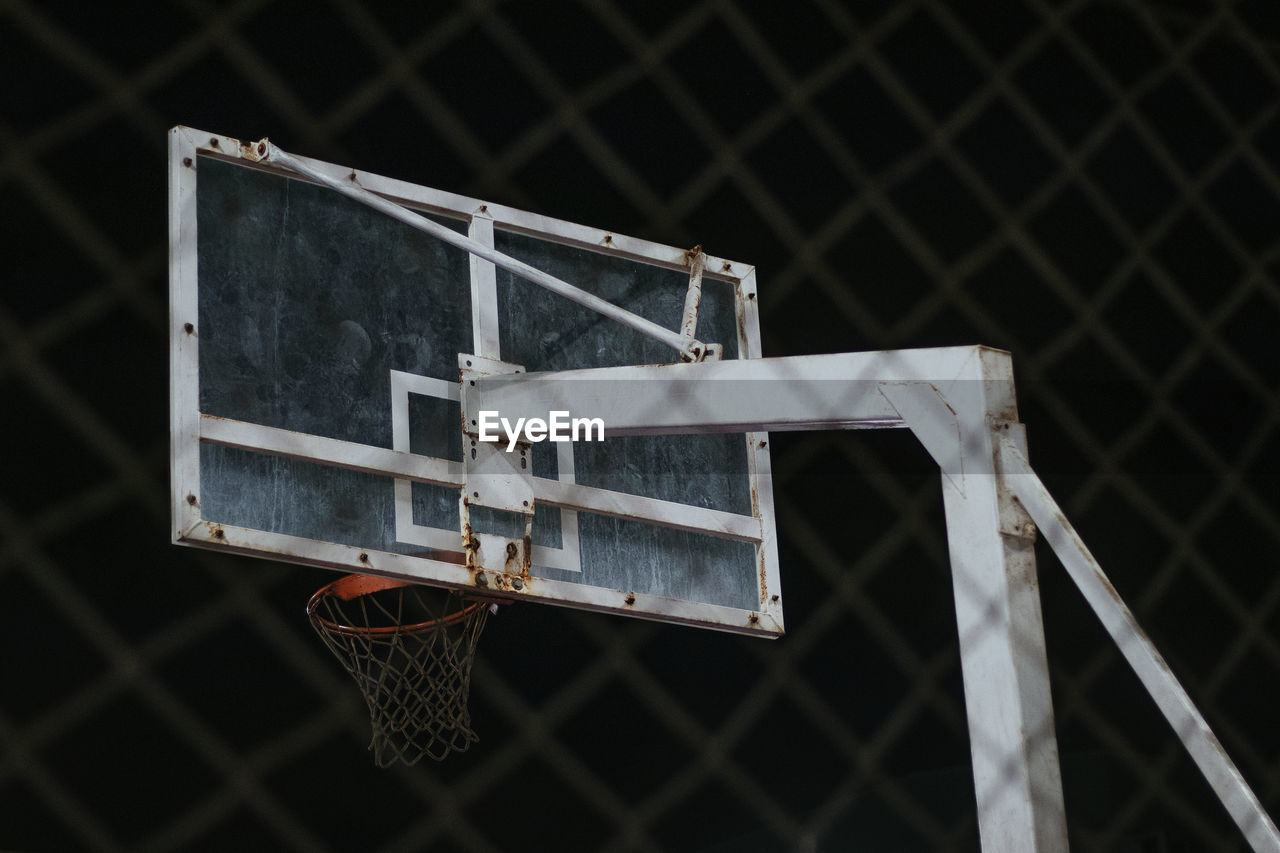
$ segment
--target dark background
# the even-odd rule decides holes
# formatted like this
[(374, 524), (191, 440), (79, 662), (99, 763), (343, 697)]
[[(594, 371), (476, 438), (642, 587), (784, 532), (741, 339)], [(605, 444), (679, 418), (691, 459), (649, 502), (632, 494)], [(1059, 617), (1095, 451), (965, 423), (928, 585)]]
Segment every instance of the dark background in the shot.
[[(471, 704), (482, 742), (446, 763), (378, 771), (367, 753), (368, 718), (355, 686), (311, 633), (301, 606), (330, 573), (177, 549), (167, 543), (166, 129), (179, 122), (413, 181), (757, 264), (767, 355), (979, 343), (1012, 350), (1034, 462), (1274, 815), (1280, 811), (1280, 426), (1280, 96), (1280, 7), (1269, 0), (1011, 0), (1002, 4), (926, 2), (532, 2), (388, 3), (183, 0), (172, 4), (0, 1), (0, 229), (5, 257), (0, 332), (0, 848), (18, 850), (974, 850), (976, 825), (937, 472), (905, 433), (778, 435), (772, 443), (789, 636), (774, 643), (530, 606), (504, 608), (483, 636)], [(1075, 850), (1243, 850), (1235, 829), (1051, 555), (1042, 550), (1040, 570), (1070, 829)]]

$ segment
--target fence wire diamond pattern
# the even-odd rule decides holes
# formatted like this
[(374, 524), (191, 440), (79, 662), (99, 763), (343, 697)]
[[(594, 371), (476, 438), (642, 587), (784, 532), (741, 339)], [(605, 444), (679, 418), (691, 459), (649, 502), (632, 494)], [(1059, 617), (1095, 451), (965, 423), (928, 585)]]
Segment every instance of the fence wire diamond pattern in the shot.
[[(310, 634), (301, 607), (323, 574), (171, 548), (166, 542), (164, 131), (178, 122), (252, 138), (268, 134), (289, 150), (758, 264), (767, 355), (983, 342), (1012, 350), (1033, 460), (1273, 814), (1280, 810), (1280, 499), (1280, 16), (1263, 0), (1018, 0), (995, 11), (979, 4), (812, 1), (785, 9), (733, 0), (635, 5), (608, 0), (527, 4), (474, 0), (434, 5), (193, 0), (126, 7), (2, 0), (0, 163), (9, 283), (0, 293), (0, 422), (8, 451), (0, 480), (0, 567), (8, 645), (0, 660), (0, 847), (25, 850), (218, 849), (235, 845), (297, 850), (937, 850), (977, 848), (974, 798), (937, 474), (908, 436), (823, 433), (772, 439), (789, 636), (774, 644), (546, 609), (506, 607), (489, 625), (474, 673), (473, 718), (482, 742), (446, 765), (378, 771), (363, 750), (369, 727), (358, 695)], [(1070, 832), (1076, 850), (1241, 850), (1243, 842), (1047, 550), (1040, 568)]]

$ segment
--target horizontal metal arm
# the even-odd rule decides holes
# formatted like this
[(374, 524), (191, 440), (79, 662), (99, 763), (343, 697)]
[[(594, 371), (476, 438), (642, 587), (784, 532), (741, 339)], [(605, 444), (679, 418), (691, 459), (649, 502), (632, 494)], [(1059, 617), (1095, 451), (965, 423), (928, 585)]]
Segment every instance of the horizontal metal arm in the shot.
[(1000, 447), (1006, 485), (1023, 505), (1161, 711), (1255, 852), (1280, 853), (1280, 834), (1256, 796), (1158, 650), (1153, 645), (1070, 523), (1017, 447), (1006, 439)]
[(341, 181), (311, 166), (264, 139), (248, 149), (253, 152), (265, 150), (257, 159), (277, 165), (307, 177), (418, 230), (422, 231), (570, 300), (673, 348), (687, 361), (700, 361), (708, 350), (703, 343), (662, 326), (559, 279), (545, 272), (407, 209), (354, 183)]
[(906, 422), (880, 391), (885, 382), (930, 382), (958, 408), (971, 400), (977, 406), (982, 390), (972, 366), (981, 358), (982, 347), (958, 347), (884, 352), (850, 353), (648, 366), (591, 369), (480, 377), (475, 398), (478, 409), (497, 411), (514, 422), (519, 417), (545, 418), (550, 411), (565, 410), (576, 416), (602, 418), (607, 435), (905, 427)]

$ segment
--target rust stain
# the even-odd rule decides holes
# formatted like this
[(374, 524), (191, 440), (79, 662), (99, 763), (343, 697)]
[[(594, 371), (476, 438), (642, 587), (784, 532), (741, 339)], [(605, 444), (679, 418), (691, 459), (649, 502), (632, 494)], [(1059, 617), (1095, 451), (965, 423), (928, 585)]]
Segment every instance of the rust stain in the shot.
[(758, 549), (759, 555), (758, 559), (759, 573), (759, 584), (761, 599), (762, 603), (768, 594), (766, 566), (763, 553), (763, 549)]
[(746, 310), (741, 311), (735, 311), (735, 319), (739, 345), (740, 350), (745, 350), (745, 345), (747, 340), (746, 319)]
[(240, 156), (251, 161), (258, 162), (266, 156), (268, 149), (268, 141), (265, 137), (256, 143), (252, 142), (239, 142), (239, 148)]
[(929, 386), (936, 394), (953, 416), (958, 417), (958, 413), (951, 405), (946, 398), (937, 387), (937, 386), (929, 382)]
[(698, 255), (703, 252), (701, 244), (699, 244), (684, 252), (685, 262), (685, 266), (692, 266)]
[(476, 553), (479, 547), (479, 542), (473, 535), (470, 521), (468, 517), (463, 526), (462, 533), (462, 541), (465, 554), (465, 566), (468, 570), (481, 568), (476, 561)]

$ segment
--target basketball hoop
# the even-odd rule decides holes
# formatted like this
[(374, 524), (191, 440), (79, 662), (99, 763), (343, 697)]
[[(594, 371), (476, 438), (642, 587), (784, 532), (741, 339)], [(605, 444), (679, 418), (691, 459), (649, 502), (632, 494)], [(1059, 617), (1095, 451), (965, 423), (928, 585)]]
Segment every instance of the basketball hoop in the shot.
[(457, 591), (432, 589), (400, 580), (361, 575), (347, 575), (321, 588), (309, 600), (306, 611), (315, 630), (359, 685), (369, 708), (372, 725), (371, 748), (377, 765), (385, 768), (398, 760), (412, 766), (424, 756), (440, 761), (451, 753), (464, 751), (479, 738), (471, 728), (468, 704), (471, 668), (478, 639), (493, 603), (465, 598)]

